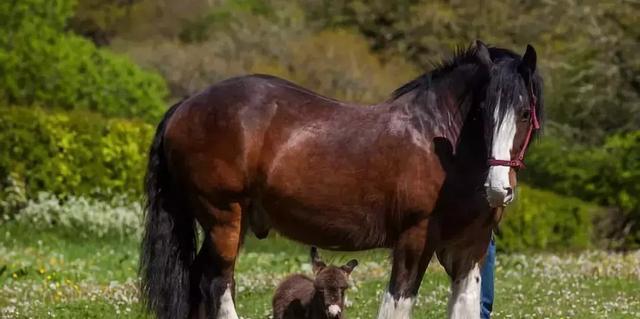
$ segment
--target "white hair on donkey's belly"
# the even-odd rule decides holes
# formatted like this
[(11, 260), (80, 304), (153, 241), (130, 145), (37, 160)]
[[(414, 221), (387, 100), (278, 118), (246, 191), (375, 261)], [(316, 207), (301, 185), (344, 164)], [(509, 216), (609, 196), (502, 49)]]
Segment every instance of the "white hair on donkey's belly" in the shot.
[(341, 310), (340, 306), (333, 304), (328, 307), (328, 311), (331, 316), (337, 316), (341, 311)]
[(387, 291), (383, 296), (382, 304), (381, 304), (378, 316), (378, 319), (409, 319), (411, 315), (411, 312), (413, 304), (413, 298), (405, 298), (401, 297), (396, 301), (392, 295)]
[(218, 311), (217, 319), (238, 319), (238, 316), (236, 312), (231, 293), (229, 286), (228, 285), (220, 300), (220, 307)]
[(471, 270), (463, 278), (455, 278), (451, 285), (451, 293), (448, 305), (448, 309), (449, 319), (469, 319), (480, 318), (480, 299), (481, 279), (479, 267), (477, 263), (475, 263)]

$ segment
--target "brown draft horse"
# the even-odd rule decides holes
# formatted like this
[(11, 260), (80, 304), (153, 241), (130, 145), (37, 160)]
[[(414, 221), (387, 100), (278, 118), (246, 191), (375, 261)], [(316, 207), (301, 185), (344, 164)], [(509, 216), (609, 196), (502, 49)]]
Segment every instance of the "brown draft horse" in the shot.
[[(238, 319), (234, 304), (234, 267), (246, 229), (263, 238), (271, 228), (293, 240), (327, 249), (351, 251), (383, 247), (392, 249), (392, 269), (387, 292), (383, 295), (378, 318), (408, 318), (426, 268), (435, 252), (452, 280), (449, 318), (479, 318), (480, 266), (493, 229), (501, 217), (503, 207), (513, 199), (517, 171), (542, 111), (541, 78), (536, 70), (536, 53), (530, 45), (522, 57), (508, 49), (488, 48), (478, 41), (474, 47), (458, 52), (450, 61), (396, 90), (388, 101), (368, 107), (332, 100), (278, 78), (262, 75), (233, 78), (216, 84), (170, 108), (159, 125), (150, 152), (146, 182), (146, 222), (141, 259), (142, 292), (148, 306), (159, 318), (201, 317)], [(196, 249), (196, 220), (205, 234), (201, 249)]]

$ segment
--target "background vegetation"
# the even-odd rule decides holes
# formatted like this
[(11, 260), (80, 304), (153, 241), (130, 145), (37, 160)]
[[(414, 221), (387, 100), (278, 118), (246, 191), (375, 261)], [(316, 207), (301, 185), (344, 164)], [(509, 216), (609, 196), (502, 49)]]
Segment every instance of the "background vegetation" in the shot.
[[(639, 163), (640, 91), (640, 34), (633, 25), (640, 7), (633, 2), (561, 1), (535, 3), (455, 1), (380, 1), (188, 0), (179, 2), (159, 0), (29, 0), (2, 2), (0, 12), (0, 102), (8, 110), (2, 114), (0, 144), (7, 150), (0, 160), (0, 174), (22, 183), (29, 198), (44, 190), (62, 196), (70, 194), (100, 196), (100, 192), (138, 194), (145, 150), (151, 126), (169, 103), (227, 77), (249, 73), (267, 73), (281, 76), (330, 96), (361, 102), (375, 102), (386, 98), (393, 89), (432, 67), (431, 63), (450, 55), (455, 46), (466, 46), (478, 37), (492, 44), (521, 50), (527, 42), (536, 45), (546, 82), (547, 125), (545, 135), (531, 150), (523, 180), (534, 187), (590, 202), (607, 208), (593, 211), (595, 242), (614, 248), (632, 248), (640, 245), (640, 202), (636, 197), (640, 183)], [(532, 238), (527, 246), (539, 247)], [(52, 115), (40, 109), (58, 110)]]
[[(267, 0), (7, 0), (0, 3), (0, 233), (6, 234), (1, 241), (0, 255), (14, 256), (16, 251), (28, 251), (23, 259), (0, 258), (0, 280), (6, 288), (0, 291), (0, 315), (26, 309), (11, 301), (35, 284), (47, 298), (38, 310), (60, 301), (50, 286), (65, 287), (60, 298), (71, 296), (76, 283), (97, 296), (112, 277), (117, 283), (109, 300), (97, 306), (103, 312), (117, 304), (136, 314), (137, 300), (133, 292), (135, 247), (140, 229), (139, 197), (148, 144), (158, 118), (171, 103), (226, 77), (249, 73), (267, 73), (280, 76), (329, 96), (366, 103), (380, 102), (405, 82), (432, 68), (432, 64), (451, 54), (456, 46), (467, 46), (477, 39), (521, 52), (528, 42), (536, 47), (545, 81), (546, 127), (542, 138), (535, 142), (527, 157), (528, 168), (519, 174), (526, 185), (519, 190), (518, 199), (505, 215), (498, 239), (498, 249), (508, 252), (573, 251), (602, 248), (630, 251), (640, 248), (640, 97), (640, 30), (637, 26), (640, 6), (636, 1), (562, 1), (368, 0)], [(80, 238), (113, 250), (123, 247), (121, 264), (105, 263), (104, 277), (90, 278), (58, 264), (47, 266), (61, 257), (44, 252), (39, 240), (60, 242), (49, 248), (82, 263), (92, 254), (72, 243)], [(514, 294), (516, 281), (509, 283), (510, 273), (528, 269), (543, 256), (505, 257), (502, 293)], [(561, 307), (557, 314), (538, 308), (508, 309), (507, 313), (536, 313), (551, 316), (571, 315)], [(568, 285), (575, 285), (588, 271), (576, 270), (578, 263), (557, 268), (578, 273)], [(606, 298), (628, 300), (612, 292), (627, 287), (612, 279)], [(638, 300), (626, 302), (620, 317), (638, 312)], [(607, 259), (607, 253), (586, 253), (566, 258)], [(360, 287), (379, 287), (384, 278), (378, 277)], [(256, 298), (266, 300), (268, 284), (264, 283)], [(287, 258), (269, 255), (265, 258), (275, 265)], [(40, 234), (33, 241), (19, 234), (36, 231)], [(610, 257), (622, 264), (638, 262), (633, 252), (631, 261)], [(622, 277), (637, 280), (637, 272), (629, 271)], [(250, 240), (247, 254), (261, 245)], [(82, 302), (71, 307), (76, 310), (88, 306)], [(437, 291), (439, 282), (426, 284)], [(108, 260), (110, 252), (95, 261)], [(277, 270), (278, 275), (296, 268)], [(375, 290), (362, 290), (363, 297)], [(527, 279), (539, 281), (544, 275)]]
[(90, 41), (66, 31), (68, 19), (74, 14), (75, 1), (25, 0), (27, 1), (3, 1), (0, 5), (0, 100), (6, 104), (26, 106), (39, 105), (49, 108), (60, 108), (68, 110), (89, 110), (111, 116), (138, 117), (150, 120), (157, 119), (164, 109), (166, 92), (166, 85), (162, 78), (156, 74), (144, 71), (124, 57), (112, 53), (108, 50), (98, 48)]

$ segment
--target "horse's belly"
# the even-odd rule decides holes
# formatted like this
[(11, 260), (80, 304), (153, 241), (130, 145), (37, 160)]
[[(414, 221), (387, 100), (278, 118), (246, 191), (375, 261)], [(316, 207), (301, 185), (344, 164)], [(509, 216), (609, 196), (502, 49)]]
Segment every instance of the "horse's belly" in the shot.
[(384, 247), (386, 243), (385, 232), (380, 222), (381, 212), (377, 212), (367, 208), (359, 207), (341, 207), (337, 205), (325, 205), (325, 207), (316, 207), (291, 198), (274, 197), (263, 197), (262, 202), (264, 210), (268, 217), (270, 225), (277, 231), (286, 237), (306, 244), (334, 250), (361, 250)]

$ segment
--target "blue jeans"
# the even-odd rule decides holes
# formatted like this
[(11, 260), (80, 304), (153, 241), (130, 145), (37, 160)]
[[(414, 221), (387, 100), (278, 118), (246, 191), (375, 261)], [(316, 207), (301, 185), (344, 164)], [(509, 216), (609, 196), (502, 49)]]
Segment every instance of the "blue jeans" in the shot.
[(481, 271), (481, 319), (489, 319), (491, 314), (494, 298), (494, 278), (496, 251), (494, 239), (492, 238), (489, 245), (485, 262)]

